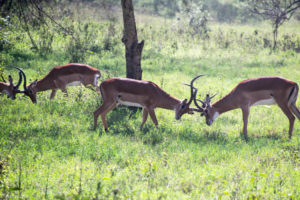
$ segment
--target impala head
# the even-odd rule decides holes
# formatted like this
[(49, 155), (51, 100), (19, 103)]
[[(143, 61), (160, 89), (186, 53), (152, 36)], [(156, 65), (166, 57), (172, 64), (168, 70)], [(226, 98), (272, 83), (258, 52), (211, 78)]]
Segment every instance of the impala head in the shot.
[(178, 104), (175, 108), (175, 119), (178, 120), (180, 119), (182, 115), (186, 113), (191, 114), (193, 114), (193, 110), (190, 108), (189, 107), (190, 103), (186, 100), (188, 99), (184, 99), (184, 100), (179, 103), (181, 104)]
[(7, 87), (4, 91), (8, 96), (8, 98), (12, 98), (10, 99), (14, 100), (17, 93), (21, 93), (22, 92), (18, 89), (22, 81), (22, 76), (20, 70), (19, 72), (19, 80), (17, 84), (15, 85), (13, 85), (13, 80), (11, 76), (10, 75), (8, 76), (9, 82), (7, 85), (5, 82), (6, 82), (4, 78), (2, 76), (2, 78)]
[[(203, 112), (202, 110), (201, 116), (205, 116), (206, 120), (206, 124), (210, 126), (218, 116), (219, 114), (211, 105), (211, 99), (216, 96), (216, 94), (211, 97), (207, 93), (205, 100), (203, 101), (199, 99), (194, 98), (194, 101), (195, 105), (199, 108), (202, 108)], [(201, 102), (202, 104), (202, 106), (200, 107), (197, 101)]]
[(193, 85), (194, 81), (200, 77), (205, 75), (199, 75), (195, 77), (194, 77), (191, 82), (190, 84), (184, 84), (190, 86), (191, 91), (191, 95), (189, 101), (186, 99), (185, 99), (178, 104), (175, 108), (175, 119), (178, 120), (180, 119), (182, 115), (186, 113), (190, 114), (194, 114), (194, 111), (198, 112), (202, 112), (202, 109), (200, 110), (196, 108), (190, 108), (190, 105), (192, 101), (195, 97), (197, 92), (197, 90)]
[[(27, 86), (27, 88), (25, 85), (27, 84), (24, 84), (24, 90), (24, 94), (28, 96), (31, 100), (33, 103), (37, 103), (36, 98), (36, 88), (37, 80), (34, 81)], [(25, 88), (26, 87), (26, 90)]]
[(23, 85), (24, 90), (21, 92), (23, 93), (30, 98), (33, 103), (34, 103), (38, 102), (36, 100), (36, 89), (35, 89), (37, 82), (37, 80), (36, 80), (30, 84), (31, 85), (26, 86), (27, 82), (26, 84), (26, 76), (24, 72), (20, 69), (18, 68), (22, 74), (24, 78), (24, 82)]

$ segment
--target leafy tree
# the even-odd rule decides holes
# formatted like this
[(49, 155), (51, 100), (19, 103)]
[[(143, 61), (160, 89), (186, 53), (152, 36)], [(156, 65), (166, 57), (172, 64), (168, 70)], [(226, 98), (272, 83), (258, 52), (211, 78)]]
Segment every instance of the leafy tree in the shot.
[[(54, 33), (50, 31), (52, 27), (58, 27), (58, 30), (63, 30), (67, 34), (73, 36), (71, 32), (66, 28), (60, 24), (54, 19), (53, 15), (46, 12), (47, 9), (52, 7), (57, 2), (46, 0), (5, 0), (0, 3), (0, 9), (2, 18), (9, 16), (12, 18), (16, 16), (18, 20), (21, 27), (30, 39), (32, 45), (32, 49), (36, 50), (41, 54), (51, 52), (52, 46), (52, 42), (54, 37)], [(40, 41), (38, 41), (33, 37), (32, 30), (41, 30), (37, 33), (39, 33)], [(56, 26), (51, 26), (54, 24)]]
[(4, 18), (0, 17), (0, 50), (1, 52), (4, 48), (4, 46), (10, 43), (7, 36), (10, 34), (10, 30), (9, 32), (8, 28), (10, 25), (9, 21), (9, 17)]
[(249, 6), (250, 11), (254, 13), (255, 14), (259, 15), (266, 19), (271, 21), (273, 29), (273, 49), (275, 49), (277, 45), (278, 28), (285, 22), (289, 20), (292, 17), (296, 10), (300, 8), (300, 0), (246, 0)]
[(191, 29), (192, 30), (191, 34), (194, 36), (197, 35), (201, 37), (203, 39), (207, 39), (209, 36), (209, 31), (210, 31), (207, 25), (208, 23), (209, 17), (209, 13), (202, 1), (195, 2), (191, 0), (185, 0), (182, 5), (181, 14), (183, 15), (183, 19), (187, 19), (188, 21), (188, 25)]

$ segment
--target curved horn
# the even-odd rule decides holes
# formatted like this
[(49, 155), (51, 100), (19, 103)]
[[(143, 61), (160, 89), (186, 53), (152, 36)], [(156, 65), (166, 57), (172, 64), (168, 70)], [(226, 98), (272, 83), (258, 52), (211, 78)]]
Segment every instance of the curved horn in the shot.
[[(195, 77), (192, 79), (190, 84), (191, 90), (191, 96), (187, 104), (189, 105), (195, 97), (197, 92), (197, 90), (193, 85), (194, 81), (200, 77), (206, 75), (204, 74), (200, 75), (199, 75)], [(193, 91), (195, 88), (196, 92), (194, 93)]]
[[(202, 100), (198, 99), (195, 98), (194, 101), (195, 105), (200, 109), (201, 108), (202, 109), (206, 107), (206, 105)], [(198, 106), (200, 105), (196, 102), (198, 101), (202, 103), (202, 106)]]
[(19, 87), (22, 81), (22, 75), (20, 70), (19, 72), (19, 80), (17, 84), (16, 85), (15, 87), (14, 85), (14, 90), (17, 90)]
[[(198, 109), (194, 109), (194, 111), (201, 112), (205, 111), (204, 110), (203, 107), (205, 106), (200, 107), (196, 101), (195, 100), (195, 99), (197, 95), (198, 89), (197, 88), (193, 88), (195, 89), (194, 96), (194, 98), (193, 99), (195, 104), (197, 108)], [(201, 99), (200, 101), (202, 102)]]
[[(194, 103), (198, 109), (202, 110), (203, 113), (203, 107), (204, 109), (206, 105), (205, 102), (201, 101), (203, 100), (197, 99), (196, 100), (197, 90), (198, 92), (197, 88), (194, 89), (196, 90), (194, 94), (194, 100), (193, 98), (194, 102)], [(199, 105), (197, 102), (198, 101), (202, 103), (202, 107), (200, 106)]]
[(24, 84), (23, 82), (24, 91), (28, 90), (27, 89), (26, 84), (27, 86), (26, 80), (26, 76), (22, 69), (18, 68), (19, 67), (14, 67), (20, 71), (20, 74), (21, 72), (24, 78)]

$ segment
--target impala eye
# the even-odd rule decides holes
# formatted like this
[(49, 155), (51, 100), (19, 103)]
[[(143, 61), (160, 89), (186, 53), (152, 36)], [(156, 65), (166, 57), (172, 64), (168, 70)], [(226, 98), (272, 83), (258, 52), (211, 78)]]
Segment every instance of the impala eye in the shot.
[(185, 104), (184, 103), (181, 107), (181, 109), (184, 109), (185, 108)]
[(208, 110), (206, 108), (205, 113), (208, 114)]

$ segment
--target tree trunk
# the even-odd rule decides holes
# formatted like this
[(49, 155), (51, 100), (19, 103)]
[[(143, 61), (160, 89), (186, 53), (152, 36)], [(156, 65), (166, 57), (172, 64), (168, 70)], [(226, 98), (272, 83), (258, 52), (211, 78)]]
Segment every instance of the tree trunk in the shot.
[(137, 32), (136, 27), (134, 14), (134, 10), (132, 2), (132, 0), (121, 0), (122, 9), (123, 11), (124, 33), (122, 40), (125, 46), (126, 68), (126, 77), (140, 80), (142, 79), (141, 58), (143, 48), (144, 44), (144, 40), (139, 43), (138, 42)]
[(275, 24), (273, 30), (273, 49), (274, 51), (277, 47), (277, 43), (278, 29), (278, 24)]

